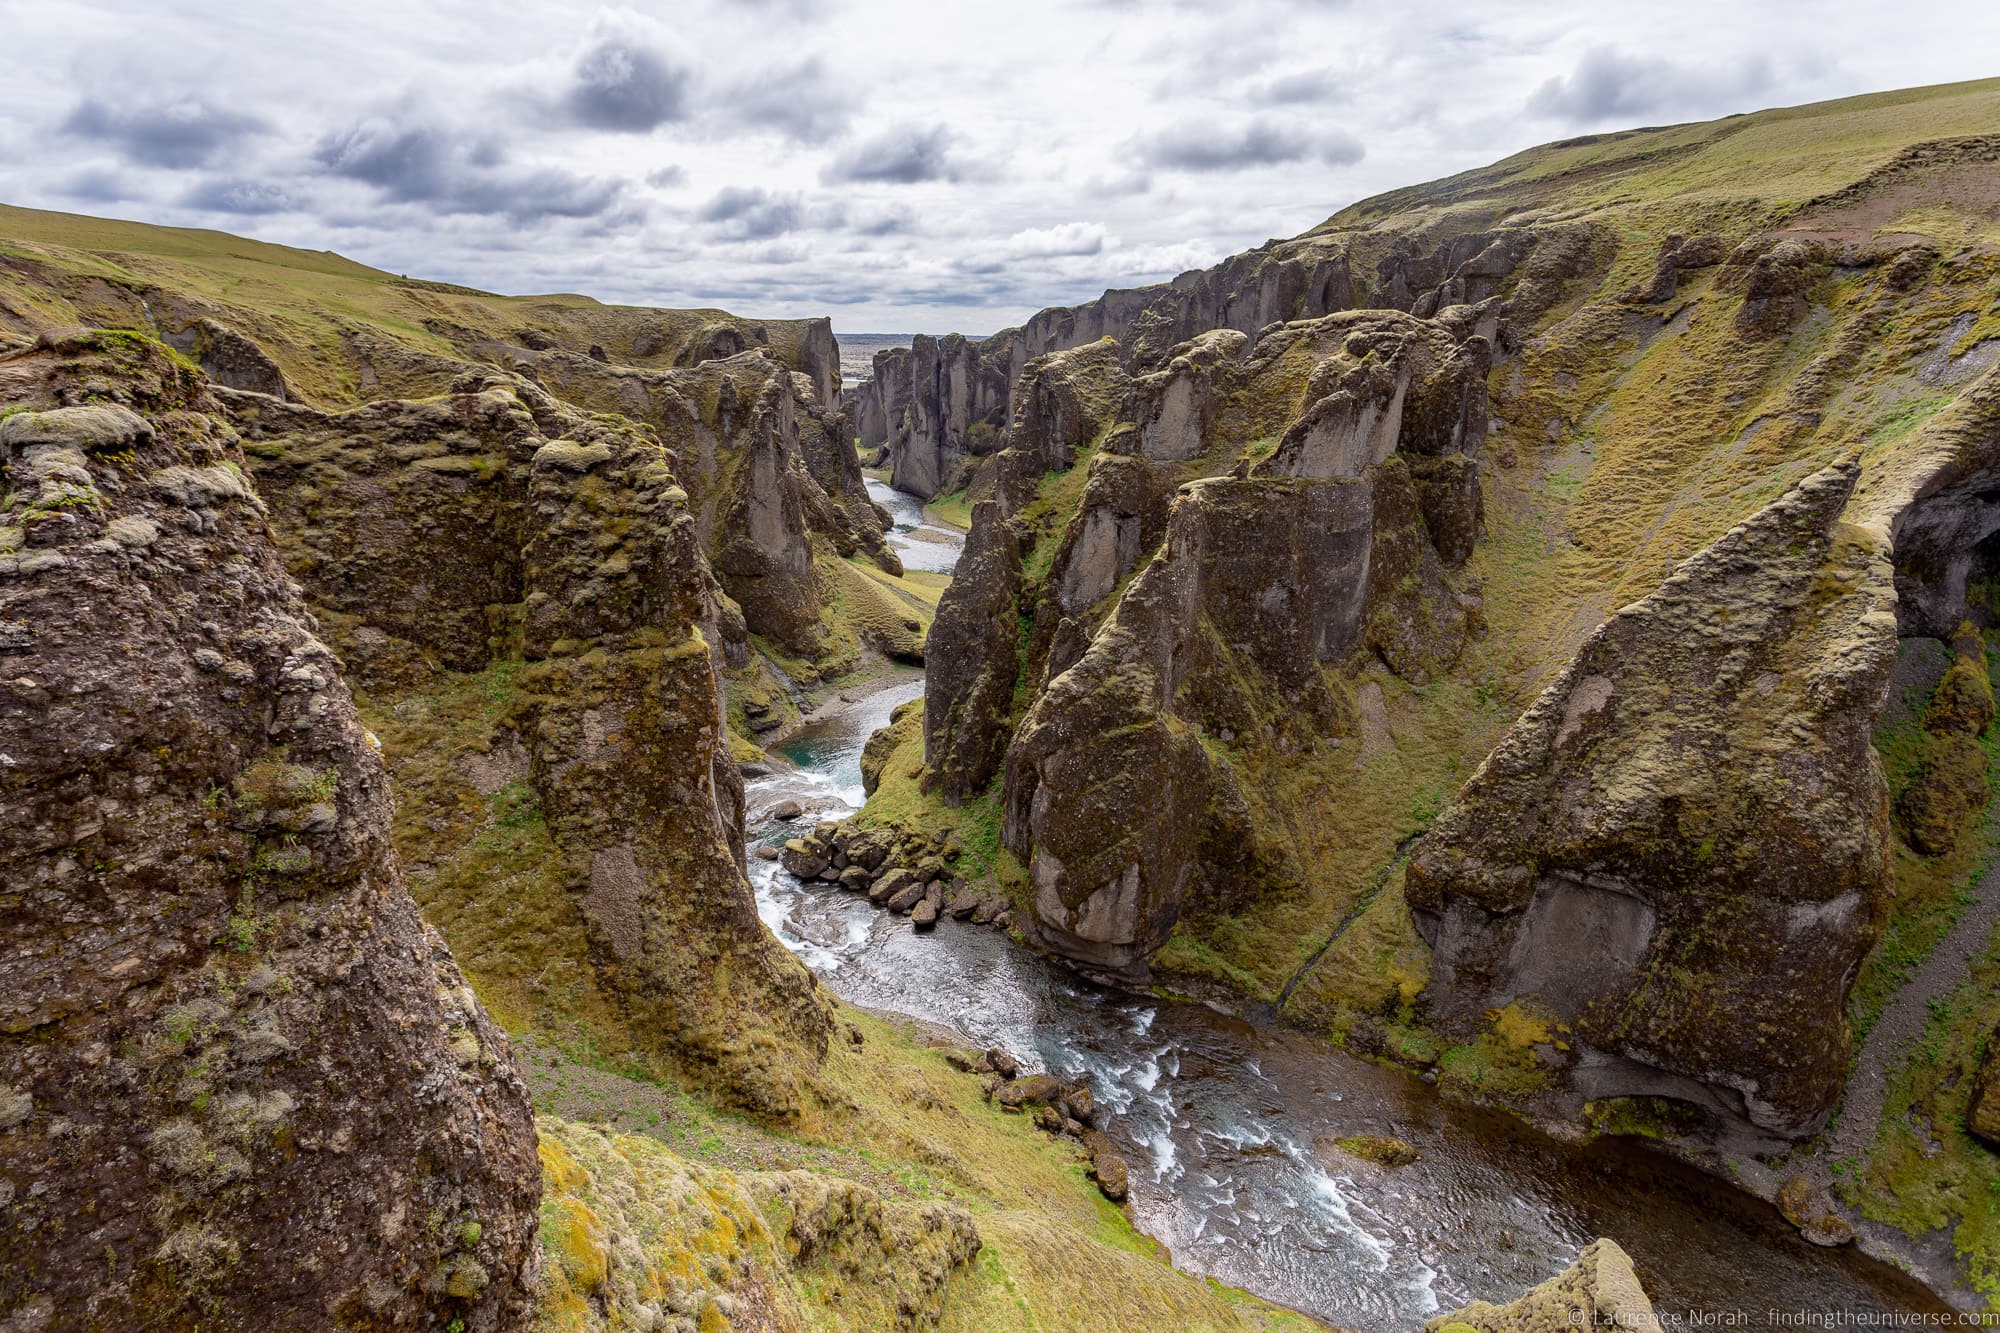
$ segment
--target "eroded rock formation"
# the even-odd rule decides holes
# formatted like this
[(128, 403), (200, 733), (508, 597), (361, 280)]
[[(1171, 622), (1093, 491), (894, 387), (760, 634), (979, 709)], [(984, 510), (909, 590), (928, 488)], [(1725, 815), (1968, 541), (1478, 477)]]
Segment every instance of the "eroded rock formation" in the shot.
[[(1132, 382), (1107, 341), (1048, 357), (1028, 369), (1017, 391), (1010, 445), (997, 461), (996, 500), (979, 505), (965, 568), (946, 597), (934, 635), (947, 669), (934, 673), (925, 713), (930, 780), (953, 802), (982, 791), (1005, 748), (1005, 840), (1035, 882), (1034, 932), (1044, 945), (1097, 969), (1140, 974), (1186, 912), (1227, 915), (1261, 896), (1296, 893), (1305, 873), (1287, 839), (1253, 815), (1254, 785), (1230, 751), (1307, 752), (1359, 730), (1353, 697), (1323, 673), (1368, 657), (1416, 679), (1455, 659), (1478, 622), (1477, 595), (1453, 576), (1477, 521), (1476, 469), (1467, 455), (1484, 435), (1485, 341), (1396, 312), (1367, 312), (1268, 330), (1253, 353), (1242, 334), (1220, 330), (1177, 350), (1161, 371)], [(1021, 533), (1044, 475), (1088, 462), (1087, 485), (1060, 533)], [(1030, 608), (1023, 605), (1021, 543), (1032, 537), (1055, 547)], [(1425, 496), (1411, 474), (1453, 460), (1460, 471), (1456, 493)], [(1010, 703), (1023, 670), (1032, 690), (1010, 743)], [(1009, 625), (1031, 608), (1026, 636)]]
[(1612, 616), (1512, 729), (1409, 856), (1407, 898), (1433, 948), (1430, 1005), (1445, 1030), (1467, 1036), (1508, 1004), (1554, 1020), (1568, 1037), (1555, 1065), (1583, 1098), (1662, 1094), (1708, 1106), (1729, 1119), (1791, 1137), (1819, 1126), (1838, 1100), (1848, 1054), (1845, 994), (1881, 926), (1888, 899), (1888, 797), (1868, 727), (1885, 694), (1896, 639), (1888, 553), (1878, 540), (1839, 521), (1860, 471), (1849, 461), (1818, 472), (1682, 565), (1655, 593)]
[(0, 1314), (15, 1328), (119, 1329), (179, 1322), (219, 1328), (516, 1328), (534, 1281), (537, 1168), (528, 1101), (506, 1039), (487, 1018), (441, 940), (417, 917), (390, 846), (388, 782), (331, 653), (279, 559), (234, 436), (194, 378), (146, 343), (77, 339), (0, 361), (9, 404), (33, 408), (0, 420), (0, 662), (0, 1165)]
[[(1518, 315), (1531, 318), (1547, 309), (1580, 271), (1608, 261), (1604, 239), (1583, 225), (1548, 225), (1455, 235), (1427, 243), (1400, 236), (1393, 250), (1377, 259), (1373, 279), (1356, 279), (1353, 239), (1338, 232), (1317, 232), (1251, 250), (1153, 287), (1110, 291), (1085, 305), (1045, 309), (1023, 325), (973, 344), (954, 334), (943, 341), (920, 337), (912, 350), (878, 353), (873, 374), (854, 393), (857, 431), (863, 447), (887, 446), (896, 488), (926, 498), (961, 487), (970, 476), (960, 465), (1008, 427), (1011, 395), (1028, 366), (1041, 357), (1109, 338), (1129, 365), (1139, 372), (1161, 371), (1191, 342), (1207, 342), (1217, 330), (1235, 333), (1253, 347), (1271, 328), (1359, 307), (1402, 310), (1431, 318), (1450, 308), (1482, 306), (1507, 286)], [(1200, 410), (1194, 383), (1171, 383), (1150, 410), (1166, 418), (1150, 449), (1187, 447), (1186, 412)]]
[(741, 870), (741, 782), (724, 741), (719, 675), (732, 608), (714, 584), (701, 548), (700, 525), (664, 447), (650, 430), (616, 418), (587, 417), (524, 383), (487, 377), (440, 401), (380, 403), (339, 417), (247, 396), (231, 400), (250, 443), (258, 484), (275, 509), (287, 559), (368, 679), (387, 684), (420, 682), (439, 668), (476, 671), (499, 659), (520, 659), (519, 693), (497, 739), (501, 754), (516, 753), (572, 880), (574, 908), (586, 922), (596, 983), (616, 999), (642, 1047), (757, 1112), (785, 1118), (799, 1111), (799, 1079), (824, 1052), (829, 1019), (809, 973), (763, 930)]

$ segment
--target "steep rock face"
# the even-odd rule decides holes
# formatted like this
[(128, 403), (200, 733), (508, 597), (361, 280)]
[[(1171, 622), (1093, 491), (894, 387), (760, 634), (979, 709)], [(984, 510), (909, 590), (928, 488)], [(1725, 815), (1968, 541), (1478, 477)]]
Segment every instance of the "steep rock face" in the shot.
[(258, 392), (285, 399), (292, 396), (282, 370), (272, 358), (256, 343), (215, 320), (203, 318), (194, 321), (178, 334), (166, 337), (168, 344), (191, 356), (211, 382), (228, 388)]
[[(987, 686), (975, 711), (949, 688), (934, 713), (948, 734), (931, 733), (930, 763), (951, 756), (950, 799), (980, 790), (986, 772), (963, 758), (996, 753), (1007, 723), (996, 708), (1025, 668), (1031, 703), (1006, 754), (1004, 839), (1035, 883), (1034, 930), (1046, 946), (1093, 967), (1139, 976), (1185, 914), (1200, 921), (1239, 912), (1259, 895), (1296, 896), (1305, 876), (1285, 833), (1260, 812), (1254, 765), (1340, 745), (1361, 728), (1354, 697), (1340, 675), (1369, 660), (1418, 682), (1455, 660), (1481, 620), (1476, 589), (1453, 575), (1476, 531), (1477, 467), (1466, 454), (1484, 435), (1485, 340), (1396, 312), (1355, 312), (1267, 330), (1253, 350), (1242, 334), (1221, 329), (1178, 348), (1162, 370), (1137, 380), (1099, 429), (1084, 488), (1038, 583), (1025, 656), (996, 628), (1014, 588), (984, 576), (945, 600), (981, 592), (980, 638), (966, 643)], [(1057, 459), (1037, 442), (1033, 410), (1046, 380), (1089, 348), (1038, 361), (1017, 392), (1014, 431), (995, 486), (1004, 504), (1024, 513)], [(1440, 495), (1412, 472), (1451, 466), (1457, 493)]]
[(901, 416), (888, 422), (892, 487), (928, 498), (964, 485), (960, 460), (997, 450), (1002, 440), (1011, 384), (1004, 371), (982, 358), (979, 348), (960, 335), (950, 334), (941, 339), (919, 334), (901, 364), (907, 371), (907, 383), (892, 395), (902, 404)]
[(1437, 1316), (1426, 1322), (1425, 1333), (1442, 1333), (1468, 1328), (1480, 1333), (1535, 1333), (1564, 1328), (1614, 1328), (1637, 1333), (1661, 1333), (1662, 1327), (1627, 1255), (1613, 1240), (1600, 1239), (1587, 1246), (1570, 1268), (1503, 1307), (1479, 1300), (1452, 1313)]
[(542, 369), (541, 382), (566, 401), (626, 415), (655, 427), (674, 457), (675, 474), (690, 494), (704, 549), (751, 632), (767, 636), (796, 657), (814, 658), (823, 647), (819, 621), (831, 598), (813, 561), (816, 541), (840, 556), (865, 555), (888, 569), (897, 563), (884, 541), (884, 521), (868, 498), (845, 411), (824, 406), (804, 374), (789, 370), (766, 349), (753, 348), (725, 358), (711, 358), (686, 369), (662, 372), (599, 364), (585, 357), (552, 355)]
[(1164, 536), (1175, 489), (1172, 478), (1140, 457), (1106, 451), (1092, 462), (1077, 513), (1064, 532), (1035, 605), (1034, 631), (1029, 644), (1027, 667), (1038, 691), (1076, 662), (1086, 648), (1108, 598), (1158, 546)]
[[(1507, 289), (1510, 307), (1524, 319), (1555, 305), (1571, 279), (1607, 261), (1603, 239), (1583, 225), (1553, 225), (1448, 236), (1428, 243), (1404, 235), (1376, 262), (1373, 282), (1356, 280), (1353, 250), (1363, 242), (1341, 231), (1322, 230), (1252, 250), (1154, 287), (1110, 291), (1085, 305), (1045, 309), (1023, 325), (974, 344), (948, 338), (925, 353), (878, 353), (873, 378), (858, 387), (856, 414), (863, 446), (888, 445), (898, 489), (930, 499), (964, 476), (947, 466), (969, 450), (945, 442), (966, 440), (977, 425), (1002, 425), (1013, 388), (1029, 365), (1041, 357), (1109, 338), (1133, 370), (1151, 372), (1167, 369), (1185, 343), (1211, 340), (1217, 331), (1241, 335), (1241, 341), (1215, 345), (1231, 359), (1240, 358), (1275, 327), (1360, 307), (1408, 311), (1428, 320), (1453, 307), (1486, 305)], [(1162, 381), (1140, 421), (1155, 449), (1187, 448), (1189, 412), (1202, 411), (1199, 382), (1184, 377)]]
[(1179, 463), (1195, 458), (1206, 448), (1224, 386), (1220, 382), (1243, 354), (1249, 339), (1234, 330), (1215, 330), (1198, 337), (1178, 352), (1164, 369), (1141, 380), (1137, 386), (1136, 421), (1139, 428), (1139, 454), (1155, 463)]
[[(1034, 925), (1043, 942), (1064, 955), (1103, 969), (1139, 974), (1184, 914), (1226, 915), (1262, 892), (1281, 896), (1297, 891), (1304, 876), (1281, 832), (1253, 820), (1243, 782), (1222, 750), (1253, 736), (1301, 751), (1358, 730), (1350, 697), (1322, 674), (1365, 647), (1401, 652), (1407, 639), (1427, 635), (1433, 650), (1454, 657), (1470, 625), (1431, 553), (1429, 569), (1407, 570), (1412, 587), (1435, 581), (1434, 601), (1458, 617), (1406, 625), (1384, 590), (1407, 581), (1382, 574), (1403, 562), (1402, 548), (1430, 550), (1403, 468), (1391, 460), (1361, 476), (1303, 480), (1209, 479), (1186, 487), (1172, 510), (1164, 546), (1133, 582), (1077, 664), (1051, 680), (1022, 721), (1007, 755), (1005, 844), (1027, 865), (1035, 888)], [(1269, 694), (1276, 716), (1256, 701)]]
[[(1048, 472), (1069, 469), (1130, 409), (1130, 386), (1114, 343), (1102, 341), (1040, 360), (1025, 372), (1017, 388), (1007, 449), (999, 456), (996, 498), (975, 505), (971, 532), (930, 632), (924, 722), (929, 783), (954, 806), (984, 789), (999, 768), (1007, 740), (1007, 722), (1019, 673), (1018, 628), (1022, 595), (1021, 539), (1009, 520)], [(1099, 525), (1090, 529), (1085, 549), (1065, 562), (1064, 580), (1073, 590), (1103, 582), (1106, 561), (1121, 577), (1135, 566), (1140, 554), (1129, 525), (1123, 539), (1116, 507), (1122, 494), (1099, 494)]]
[(0, 362), (10, 398), (41, 408), (0, 421), (0, 463), (10, 504), (0, 515), (0, 753), (0, 1250), (0, 1318), (19, 1328), (113, 1329), (192, 1320), (206, 1327), (515, 1328), (532, 1282), (538, 1176), (528, 1101), (505, 1037), (489, 1022), (440, 939), (417, 918), (389, 844), (388, 782), (332, 657), (278, 559), (233, 436), (198, 387), (156, 350), (130, 343), (99, 359), (85, 339)]
[(1021, 577), (1021, 558), (1015, 534), (1001, 516), (999, 501), (987, 500), (975, 506), (973, 527), (930, 633), (924, 709), (925, 753), (930, 782), (948, 804), (956, 804), (984, 789), (1005, 754), (1005, 711), (1011, 706), (1017, 674), (1017, 619)]
[[(809, 973), (762, 930), (741, 867), (741, 781), (723, 743), (719, 664), (725, 604), (702, 556), (698, 521), (659, 441), (645, 428), (579, 414), (523, 383), (489, 379), (437, 403), (385, 403), (336, 417), (245, 396), (233, 401), (295, 574), (332, 609), (344, 652), (380, 669), (383, 684), (420, 682), (440, 665), (463, 671), (518, 654), (521, 696), (505, 721), (502, 750), (515, 750), (572, 880), (572, 904), (588, 930), (594, 983), (615, 1000), (642, 1046), (758, 1112), (786, 1118), (799, 1109), (798, 1078), (823, 1054), (829, 1021)], [(467, 579), (440, 577), (435, 570), (471, 570)]]
[(1657, 592), (1612, 616), (1513, 728), (1410, 855), (1407, 898), (1433, 948), (1432, 1011), (1451, 1033), (1471, 1034), (1488, 1012), (1513, 1004), (1560, 1024), (1572, 1035), (1559, 1065), (1580, 1096), (1669, 1095), (1707, 1105), (1725, 1117), (1785, 1136), (1812, 1132), (1837, 1102), (1848, 1053), (1845, 993), (1881, 926), (1887, 898), (1887, 793), (1867, 725), (1882, 703), (1894, 654), (1893, 591), (1880, 541), (1839, 521), (1860, 470), (1848, 462), (1818, 472), (1681, 566)]

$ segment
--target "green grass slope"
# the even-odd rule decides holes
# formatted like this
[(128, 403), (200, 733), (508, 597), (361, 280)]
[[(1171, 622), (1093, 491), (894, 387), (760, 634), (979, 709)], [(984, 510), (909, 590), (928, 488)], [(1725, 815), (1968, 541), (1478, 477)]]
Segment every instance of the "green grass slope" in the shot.
[(169, 227), (0, 205), (0, 331), (24, 336), (49, 325), (87, 325), (173, 334), (200, 318), (211, 318), (253, 339), (280, 365), (294, 390), (326, 406), (342, 406), (380, 396), (422, 396), (440, 391), (462, 360), (500, 363), (544, 343), (580, 353), (595, 344), (619, 362), (651, 368), (672, 366), (717, 329), (735, 329), (749, 344), (766, 343), (788, 364), (803, 370), (835, 354), (829, 333), (823, 348), (812, 345), (824, 321), (743, 319), (718, 309), (673, 310), (607, 305), (581, 295), (504, 296), (387, 273), (325, 251), (302, 250), (208, 230)]

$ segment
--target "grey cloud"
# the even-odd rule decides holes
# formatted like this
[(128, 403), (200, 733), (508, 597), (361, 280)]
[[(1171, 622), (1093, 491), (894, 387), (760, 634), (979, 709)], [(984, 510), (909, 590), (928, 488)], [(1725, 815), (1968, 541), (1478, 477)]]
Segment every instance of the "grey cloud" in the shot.
[(685, 117), (693, 75), (643, 43), (623, 36), (606, 36), (585, 50), (572, 67), (572, 82), (563, 99), (565, 108), (576, 122), (593, 128), (621, 132), (645, 132)]
[(69, 198), (90, 203), (115, 203), (140, 197), (131, 189), (127, 175), (99, 168), (89, 168), (76, 173), (62, 182), (61, 193)]
[(822, 143), (845, 130), (855, 109), (854, 97), (834, 84), (819, 57), (813, 57), (790, 69), (772, 71), (733, 87), (725, 99), (734, 120), (775, 130), (788, 137), (806, 143)]
[(623, 189), (619, 182), (581, 177), (559, 168), (508, 169), (504, 150), (492, 140), (460, 135), (435, 127), (397, 128), (372, 120), (324, 138), (313, 153), (317, 162), (334, 175), (375, 186), (392, 202), (429, 204), (443, 213), (502, 214), (513, 218), (592, 217), (606, 214), (618, 203)]
[(723, 224), (721, 232), (732, 239), (759, 240), (772, 238), (797, 229), (805, 223), (805, 210), (802, 200), (796, 195), (775, 195), (760, 189), (729, 187), (720, 191), (697, 211), (696, 216), (701, 221)]
[(1350, 165), (1363, 159), (1365, 147), (1351, 135), (1336, 130), (1314, 135), (1297, 128), (1259, 119), (1235, 127), (1199, 122), (1182, 122), (1141, 142), (1140, 155), (1152, 166), (1198, 172), (1226, 171), (1296, 162), (1314, 158), (1331, 165)]
[(963, 170), (950, 156), (951, 135), (941, 127), (924, 128), (906, 124), (888, 129), (839, 155), (820, 175), (824, 183), (886, 183), (909, 184), (933, 181), (954, 181), (960, 179)]
[(1732, 67), (1683, 66), (1656, 57), (1628, 56), (1611, 47), (1596, 47), (1585, 53), (1571, 74), (1546, 80), (1528, 97), (1529, 112), (1578, 124), (1672, 112), (1688, 111), (1711, 114), (1722, 109), (1717, 103), (1737, 102), (1768, 90), (1776, 79), (1769, 59), (1758, 55)]
[(187, 207), (239, 215), (259, 215), (287, 211), (299, 206), (288, 191), (271, 182), (225, 178), (218, 178), (199, 183), (182, 195), (181, 203)]
[(110, 143), (131, 161), (157, 167), (193, 167), (209, 161), (217, 152), (267, 128), (258, 118), (222, 109), (198, 99), (115, 107), (99, 99), (87, 98), (75, 105), (60, 127), (69, 134)]
[(1250, 100), (1261, 105), (1280, 106), (1342, 102), (1348, 100), (1348, 94), (1336, 79), (1333, 70), (1324, 68), (1303, 71), (1270, 79), (1253, 86), (1249, 91)]
[(913, 220), (907, 213), (891, 212), (867, 216), (856, 222), (851, 229), (858, 235), (870, 237), (881, 237), (912, 233), (915, 229)]
[(648, 173), (644, 179), (647, 185), (657, 188), (674, 188), (686, 183), (687, 175), (685, 169), (678, 165), (667, 165)]

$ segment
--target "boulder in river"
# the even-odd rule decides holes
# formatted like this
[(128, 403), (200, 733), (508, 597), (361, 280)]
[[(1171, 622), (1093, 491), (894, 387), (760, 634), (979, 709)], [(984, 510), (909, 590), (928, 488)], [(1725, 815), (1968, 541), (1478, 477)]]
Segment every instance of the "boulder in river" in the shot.
[(904, 868), (897, 868), (880, 875), (869, 891), (870, 900), (878, 905), (887, 904), (914, 885), (920, 885), (914, 872)]
[(779, 858), (784, 869), (801, 880), (812, 879), (828, 866), (830, 860), (812, 839), (791, 839), (784, 846)]
[(771, 819), (781, 821), (790, 821), (799, 818), (804, 812), (803, 808), (797, 800), (786, 799), (773, 806), (768, 812)]
[(1854, 1238), (1853, 1226), (1842, 1216), (1825, 1186), (1802, 1175), (1792, 1175), (1781, 1183), (1774, 1200), (1781, 1214), (1798, 1229), (1803, 1237), (1811, 1243), (1830, 1248), (1850, 1243)]
[(1020, 1110), (1025, 1107), (1052, 1105), (1060, 1099), (1062, 1092), (1061, 1082), (1049, 1074), (1036, 1074), (1010, 1082), (996, 1094), (996, 1100), (1003, 1108)]
[(911, 920), (915, 929), (920, 932), (934, 929), (938, 920), (938, 912), (936, 904), (928, 897), (917, 903), (911, 914)]
[(1347, 1136), (1336, 1140), (1336, 1146), (1353, 1155), (1383, 1167), (1396, 1168), (1414, 1163), (1419, 1157), (1418, 1151), (1406, 1141), (1390, 1136), (1363, 1134)]
[(1100, 1131), (1090, 1130), (1083, 1135), (1081, 1142), (1090, 1159), (1089, 1170), (1105, 1197), (1115, 1202), (1125, 1201), (1129, 1191), (1129, 1180), (1127, 1164), (1123, 1155), (1109, 1137)]

